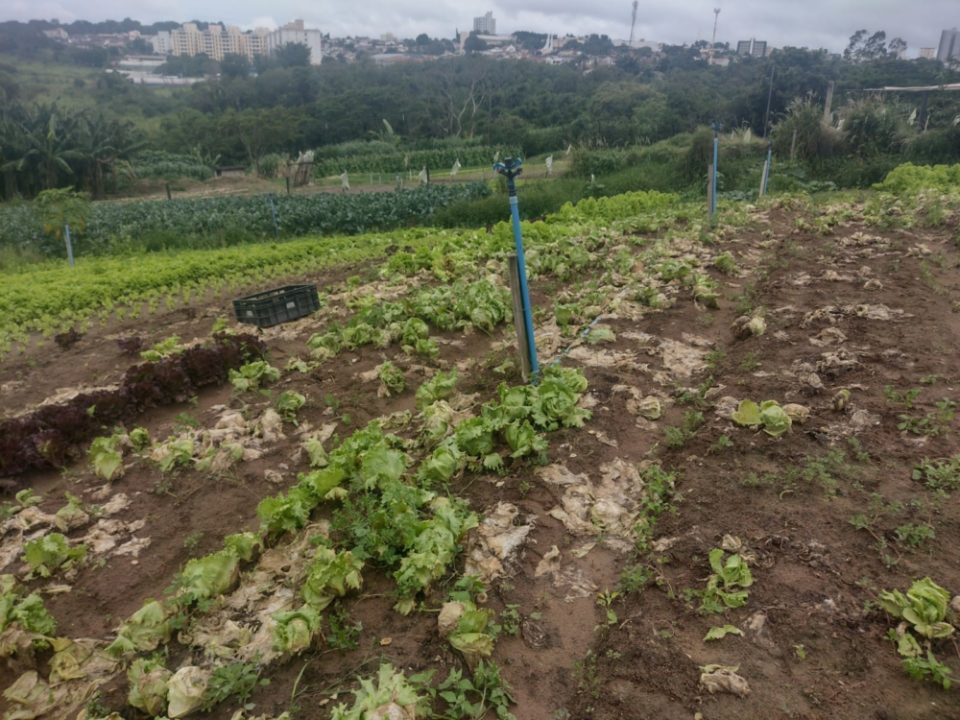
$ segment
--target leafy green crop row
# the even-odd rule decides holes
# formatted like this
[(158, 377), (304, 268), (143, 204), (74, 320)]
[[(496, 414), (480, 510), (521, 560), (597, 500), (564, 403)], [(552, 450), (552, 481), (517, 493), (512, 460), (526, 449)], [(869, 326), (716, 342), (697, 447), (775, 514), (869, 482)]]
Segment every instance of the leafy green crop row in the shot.
[[(369, 235), (361, 237), (307, 238), (278, 244), (274, 243), (217, 250), (202, 250), (150, 254), (134, 262), (121, 258), (99, 258), (79, 259), (73, 270), (62, 263), (48, 263), (23, 272), (5, 274), (0, 285), (0, 355), (13, 339), (21, 339), (29, 332), (51, 333), (75, 323), (81, 323), (95, 313), (131, 306), (131, 317), (139, 313), (144, 302), (156, 308), (163, 299), (185, 299), (208, 288), (219, 289), (264, 282), (275, 277), (318, 270), (336, 264), (354, 262), (381, 255), (396, 239), (386, 236)], [(426, 235), (421, 231), (407, 231), (403, 235), (407, 244), (418, 245)]]
[[(383, 275), (403, 277), (426, 271), (444, 283), (461, 278), (475, 279), (477, 267), (504, 260), (514, 246), (509, 223), (495, 225), (491, 233), (421, 229), (348, 237), (311, 238), (279, 244), (265, 244), (228, 249), (150, 254), (134, 262), (117, 258), (80, 258), (73, 270), (60, 263), (42, 264), (27, 271), (6, 274), (0, 287), (0, 353), (12, 342), (31, 332), (51, 333), (88, 319), (93, 314), (127, 306), (146, 302), (155, 307), (163, 300), (178, 300), (209, 288), (232, 287), (382, 255), (393, 244), (401, 247), (384, 266)], [(528, 270), (531, 277), (552, 275), (564, 281), (585, 269), (611, 260), (602, 253), (608, 241), (601, 227), (623, 224), (633, 230), (642, 215), (645, 226), (659, 227), (669, 218), (693, 212), (688, 206), (678, 204), (676, 196), (643, 192), (570, 204), (542, 222), (524, 222), (523, 228), (528, 247)], [(424, 291), (416, 298), (417, 314), (443, 329), (451, 329), (459, 319), (468, 319), (479, 327), (489, 327), (503, 321), (504, 309), (487, 298), (455, 297), (451, 287)], [(461, 306), (466, 317), (440, 318), (443, 308), (454, 309)]]
[(927, 166), (904, 163), (888, 173), (884, 181), (876, 185), (876, 189), (898, 194), (907, 193), (913, 193), (925, 190), (956, 191), (960, 188), (960, 164), (954, 165), (941, 165)]
[(186, 178), (205, 180), (213, 176), (213, 169), (194, 155), (184, 154), (176, 154), (159, 151), (143, 151), (138, 154), (133, 168), (136, 176), (142, 178), (159, 178), (163, 179)]
[[(442, 431), (406, 440), (387, 431), (379, 419), (354, 433), (323, 457), (320, 468), (303, 474), (290, 490), (262, 500), (257, 509), (261, 531), (227, 535), (222, 549), (188, 561), (163, 600), (149, 600), (122, 624), (106, 655), (130, 662), (128, 702), (149, 712), (179, 715), (204, 702), (214, 674), (244, 659), (242, 647), (236, 658), (211, 655), (199, 665), (170, 673), (158, 653), (181, 626), (190, 634), (203, 625), (202, 616), (225, 609), (216, 600), (243, 583), (262, 582), (269, 576), (258, 567), (247, 573), (240, 570), (270, 548), (291, 540), (291, 558), (296, 558), (305, 537), (313, 548), (301, 569), (290, 575), (297, 598), (261, 619), (268, 623), (271, 650), (256, 661), (263, 664), (313, 648), (322, 631), (322, 614), (338, 599), (362, 587), (365, 566), (379, 566), (396, 580), (397, 611), (409, 614), (438, 580), (447, 574), (465, 533), (479, 522), (463, 501), (448, 494), (449, 482), (460, 471), (502, 467), (505, 455), (545, 461), (546, 441), (540, 433), (581, 425), (590, 414), (577, 406), (587, 382), (579, 371), (551, 366), (539, 387), (501, 387), (498, 400), (485, 404), (477, 416), (446, 425)], [(468, 592), (452, 594), (462, 612), (459, 621), (451, 625), (448, 641), (474, 660), (491, 655), (496, 630), (487, 627), (493, 614), (474, 605)], [(318, 536), (310, 518), (320, 504), (334, 505), (331, 533)], [(454, 374), (440, 374), (422, 395), (424, 399), (453, 392)], [(422, 408), (421, 422), (447, 404), (439, 399)], [(440, 470), (435, 462), (442, 451), (456, 455), (454, 462)], [(256, 595), (267, 592), (267, 586), (257, 586)], [(509, 697), (497, 701), (505, 710)]]
[[(390, 228), (425, 220), (437, 209), (455, 201), (482, 197), (490, 192), (484, 184), (474, 183), (457, 185), (435, 185), (401, 192), (353, 194), (324, 193), (289, 196), (242, 196), (164, 201), (113, 202), (94, 203), (83, 233), (73, 233), (74, 253), (80, 257), (143, 250), (221, 246), (246, 241), (309, 234), (352, 234)], [(63, 257), (65, 253), (62, 243), (46, 234), (31, 204), (23, 203), (0, 210), (0, 246), (29, 251), (51, 257)]]

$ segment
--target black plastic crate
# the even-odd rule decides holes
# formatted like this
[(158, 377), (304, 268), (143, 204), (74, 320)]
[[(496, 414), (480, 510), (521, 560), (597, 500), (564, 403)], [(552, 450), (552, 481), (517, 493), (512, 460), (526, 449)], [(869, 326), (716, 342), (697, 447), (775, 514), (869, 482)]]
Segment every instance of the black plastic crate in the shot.
[(235, 314), (238, 322), (252, 324), (264, 328), (301, 318), (319, 309), (320, 305), (317, 287), (313, 285), (290, 285), (237, 299), (233, 302)]

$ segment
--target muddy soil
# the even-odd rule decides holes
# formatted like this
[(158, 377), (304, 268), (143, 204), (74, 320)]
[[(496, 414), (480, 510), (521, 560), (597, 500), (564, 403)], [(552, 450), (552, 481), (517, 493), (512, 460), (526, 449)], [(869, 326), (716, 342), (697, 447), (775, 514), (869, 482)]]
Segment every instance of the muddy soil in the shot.
[[(910, 478), (922, 458), (944, 458), (960, 451), (953, 420), (938, 416), (937, 402), (960, 401), (960, 318), (953, 300), (960, 284), (953, 228), (882, 233), (853, 220), (826, 237), (794, 230), (796, 211), (758, 211), (748, 226), (728, 232), (720, 249), (731, 251), (741, 271), (732, 276), (710, 271), (722, 290), (718, 309), (702, 308), (686, 296), (671, 308), (653, 313), (612, 310), (602, 321), (616, 333), (615, 342), (575, 349), (562, 361), (585, 369), (593, 417), (584, 428), (551, 433), (548, 467), (517, 464), (505, 475), (472, 475), (450, 488), (484, 517), (506, 502), (517, 508), (513, 526), (531, 526), (525, 541), (489, 589), (488, 606), (501, 613), (502, 632), (494, 655), (516, 701), (513, 713), (524, 720), (643, 718), (960, 719), (960, 696), (908, 678), (886, 634), (893, 622), (873, 604), (880, 589), (904, 588), (927, 574), (954, 593), (960, 592), (960, 506)], [(146, 521), (135, 535), (151, 539), (139, 557), (107, 555), (68, 578), (72, 591), (44, 598), (63, 635), (110, 639), (119, 621), (170, 584), (186, 559), (219, 547), (223, 535), (257, 527), (256, 502), (291, 485), (306, 467), (295, 428), (262, 457), (218, 479), (192, 471), (169, 477), (140, 462), (104, 492), (131, 498), (123, 517)], [(433, 612), (403, 616), (391, 610), (393, 581), (378, 571), (364, 572), (364, 591), (343, 601), (345, 615), (363, 626), (355, 650), (324, 647), (269, 669), (270, 682), (253, 693), (257, 714), (292, 710), (297, 718), (327, 717), (330, 707), (350, 700), (357, 675), (370, 675), (384, 659), (409, 672), (465, 667), (437, 631)], [(413, 408), (413, 392), (432, 367), (462, 367), (461, 391), (491, 398), (500, 380), (517, 381), (492, 371), (512, 355), (506, 328), (494, 335), (443, 336), (440, 357), (429, 364), (375, 349), (343, 354), (305, 375), (289, 372), (272, 392), (293, 388), (309, 397), (300, 422), (312, 429), (334, 422), (341, 438), (370, 419)], [(0, 364), (4, 414), (12, 414), (72, 386), (109, 384), (131, 363), (112, 340), (119, 335), (139, 333), (147, 345), (176, 333), (184, 339), (206, 336), (216, 316), (229, 313), (229, 298), (216, 298), (142, 322), (112, 322), (96, 327), (67, 351), (45, 344)], [(635, 550), (629, 538), (571, 527), (571, 488), (585, 482), (596, 491), (602, 476), (624, 482), (627, 467), (652, 463), (677, 474), (676, 490), (655, 528), (652, 549)], [(711, 572), (706, 555), (728, 535), (738, 540), (754, 571), (746, 606), (718, 615), (703, 615), (696, 595)], [(186, 422), (212, 427), (226, 405), (256, 418), (272, 398), (214, 388), (184, 406), (150, 410), (142, 420), (152, 437), (164, 438)], [(725, 398), (802, 404), (810, 417), (779, 439), (735, 425), (722, 411)], [(83, 462), (63, 471), (31, 475), (28, 484), (45, 497), (41, 509), (55, 512), (67, 491), (90, 500), (105, 491)], [(265, 335), (273, 365), (283, 367), (333, 315), (314, 318)], [(376, 384), (359, 379), (388, 356), (407, 371), (408, 391), (396, 398), (378, 397)], [(750, 694), (708, 694), (700, 683), (701, 665), (737, 666)], [(731, 326), (739, 315), (762, 310), (768, 327), (762, 336), (738, 339)], [(659, 397), (665, 413), (655, 422), (637, 416), (634, 395)], [(372, 279), (370, 266), (299, 278), (333, 287), (359, 272)], [(124, 706), (126, 683), (104, 687), (101, 700), (108, 708)], [(708, 628), (729, 623), (744, 633), (705, 643)], [(548, 303), (557, 284), (533, 283), (536, 301)], [(960, 673), (960, 655), (947, 643), (939, 658)], [(0, 668), (0, 686), (9, 686), (22, 668)], [(238, 705), (225, 703), (208, 716), (229, 719)], [(171, 660), (185, 660), (185, 649), (172, 642)], [(646, 582), (623, 582), (640, 571)]]
[[(579, 686), (564, 709), (575, 718), (774, 718), (959, 718), (960, 696), (908, 678), (886, 633), (894, 623), (874, 604), (879, 590), (906, 587), (926, 575), (956, 593), (960, 583), (956, 552), (960, 515), (957, 499), (936, 494), (910, 478), (914, 466), (924, 458), (948, 458), (960, 449), (952, 418), (934, 435), (903, 431), (903, 415), (920, 418), (937, 413), (936, 402), (960, 400), (960, 364), (954, 351), (960, 341), (960, 318), (954, 299), (960, 283), (953, 227), (919, 233), (881, 233), (852, 221), (828, 237), (795, 232), (790, 217), (774, 218), (752, 231), (774, 230), (770, 241), (752, 240), (764, 252), (758, 267), (728, 290), (724, 306), (766, 310), (767, 334), (738, 341), (721, 315), (706, 334), (716, 342), (713, 367), (699, 377), (720, 396), (801, 403), (810, 409), (810, 418), (780, 439), (738, 427), (709, 404), (702, 409), (706, 422), (681, 448), (662, 448), (661, 457), (680, 477), (674, 513), (665, 515), (657, 527), (663, 551), (647, 557), (656, 580), (642, 593), (628, 593), (622, 605), (623, 624), (605, 628), (569, 680)], [(687, 589), (701, 589), (710, 571), (706, 554), (729, 534), (757, 557), (747, 606), (718, 616), (700, 614)], [(713, 663), (734, 666), (749, 684), (750, 695), (707, 694), (699, 686), (700, 666)], [(702, 640), (710, 627), (731, 623), (745, 633), (709, 643)], [(940, 657), (956, 671), (960, 654), (948, 641)], [(936, 536), (920, 541), (910, 539), (909, 527), (928, 526)], [(912, 407), (891, 398), (912, 388), (921, 389)], [(849, 401), (839, 410), (835, 398), (840, 390), (849, 390)]]

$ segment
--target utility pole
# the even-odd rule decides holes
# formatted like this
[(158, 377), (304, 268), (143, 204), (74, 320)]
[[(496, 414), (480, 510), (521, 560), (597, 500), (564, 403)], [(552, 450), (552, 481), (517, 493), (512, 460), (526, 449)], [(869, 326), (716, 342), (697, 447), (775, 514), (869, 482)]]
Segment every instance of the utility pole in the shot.
[(635, 26), (637, 15), (638, 4), (638, 0), (634, 0), (632, 4), (632, 12), (631, 29), (628, 44), (629, 47), (633, 48)]

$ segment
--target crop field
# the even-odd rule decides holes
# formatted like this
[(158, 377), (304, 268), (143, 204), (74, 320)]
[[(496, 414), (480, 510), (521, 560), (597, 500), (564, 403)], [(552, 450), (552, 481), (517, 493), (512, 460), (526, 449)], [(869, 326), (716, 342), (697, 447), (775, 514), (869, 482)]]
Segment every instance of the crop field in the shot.
[[(7, 718), (400, 719), (832, 719), (960, 717), (958, 626), (960, 619), (960, 444), (955, 440), (960, 399), (960, 201), (955, 170), (905, 167), (872, 192), (771, 196), (755, 203), (723, 202), (713, 224), (698, 205), (655, 191), (585, 199), (523, 227), (542, 377), (529, 386), (520, 378), (506, 269), (514, 241), (508, 223), (468, 231), (413, 228), (226, 248), (85, 259), (73, 271), (50, 263), (0, 276), (0, 486), (0, 705)], [(303, 319), (262, 330), (233, 322), (232, 298), (301, 281), (318, 285), (322, 307)]]
[[(435, 185), (397, 192), (377, 192), (353, 195), (327, 193), (291, 196), (272, 195), (179, 199), (166, 202), (140, 201), (95, 203), (82, 231), (75, 232), (74, 247), (78, 255), (117, 254), (141, 249), (158, 250), (171, 248), (220, 246), (258, 239), (288, 237), (314, 233), (350, 234), (395, 227), (428, 219), (436, 209), (455, 201), (486, 196), (490, 190), (479, 182), (459, 185)], [(0, 249), (33, 247), (46, 256), (63, 257), (62, 242), (51, 240), (45, 221), (30, 204), (25, 203), (0, 209)]]

